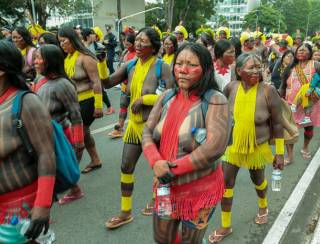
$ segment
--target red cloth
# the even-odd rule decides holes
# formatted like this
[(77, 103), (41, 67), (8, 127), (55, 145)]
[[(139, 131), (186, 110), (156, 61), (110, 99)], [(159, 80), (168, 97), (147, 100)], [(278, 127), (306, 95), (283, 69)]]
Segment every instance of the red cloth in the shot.
[(76, 125), (72, 126), (72, 135), (73, 137), (72, 142), (75, 143), (82, 143), (84, 142), (84, 138), (83, 125), (81, 124)]
[(145, 156), (151, 167), (152, 169), (154, 165), (157, 161), (163, 160), (163, 159), (158, 150), (155, 144), (151, 144), (149, 145), (144, 147), (143, 151)]
[(67, 127), (63, 128), (64, 133), (70, 143), (72, 144), (74, 143), (72, 134), (71, 127)]
[(36, 92), (45, 84), (48, 82), (48, 78), (46, 77), (44, 77), (36, 83), (33, 88), (33, 91)]
[(8, 98), (19, 89), (15, 88), (16, 87), (9, 87), (5, 92), (0, 98), (0, 104), (1, 104), (7, 100), (7, 98)]
[(36, 198), (34, 204), (35, 206), (42, 207), (50, 208), (52, 203), (53, 192), (54, 188), (55, 180), (55, 176), (39, 176), (38, 181), (38, 185)]
[(179, 134), (179, 130), (184, 120), (188, 115), (189, 111), (192, 107), (199, 99), (196, 92), (190, 93), (188, 98), (184, 96), (180, 90), (175, 97), (166, 114), (166, 117), (164, 123), (160, 142), (160, 146), (159, 151), (163, 158), (168, 161), (172, 162), (176, 159), (178, 152)]

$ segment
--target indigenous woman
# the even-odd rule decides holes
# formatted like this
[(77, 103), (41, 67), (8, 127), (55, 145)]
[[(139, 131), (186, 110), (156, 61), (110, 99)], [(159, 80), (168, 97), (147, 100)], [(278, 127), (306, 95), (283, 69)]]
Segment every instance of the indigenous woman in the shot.
[(13, 42), (18, 49), (19, 49), (23, 57), (24, 61), (23, 72), (26, 76), (29, 81), (33, 81), (33, 78), (34, 80), (36, 74), (35, 71), (33, 64), (33, 54), (36, 49), (34, 44), (33, 44), (31, 35), (25, 27), (17, 27), (13, 30), (12, 34), (12, 38)]
[(213, 61), (215, 60), (214, 49), (215, 43), (213, 39), (212, 35), (206, 32), (202, 32), (199, 38), (198, 37), (197, 43), (199, 43), (205, 46), (208, 50), (209, 51)]
[[(84, 148), (83, 128), (79, 104), (77, 98), (76, 90), (74, 85), (67, 76), (64, 70), (64, 56), (62, 51), (59, 47), (52, 44), (46, 44), (36, 51), (34, 61), (37, 72), (41, 74), (42, 78), (34, 85), (34, 91), (39, 95), (51, 114), (52, 119), (56, 120), (61, 125), (64, 130), (65, 134), (75, 149), (76, 154), (79, 160)], [(72, 191), (78, 194), (79, 198), (84, 195), (79, 187), (75, 186)]]
[(46, 32), (42, 34), (39, 37), (38, 42), (39, 46), (45, 45), (46, 44), (52, 44), (58, 46), (59, 46), (59, 43), (57, 38), (55, 34), (48, 32)]
[[(128, 105), (126, 101), (127, 100), (126, 93), (126, 88), (129, 80), (125, 80), (125, 81), (121, 83), (121, 87), (120, 106), (120, 110), (119, 115), (118, 124), (116, 124), (113, 131), (108, 134), (111, 138), (118, 138), (123, 136), (123, 129), (125, 121), (127, 117), (127, 107)], [(136, 57), (136, 53), (134, 45), (136, 35), (130, 31), (129, 33), (125, 34), (124, 40), (123, 42), (125, 49), (123, 57), (123, 62), (127, 62), (135, 58)], [(121, 62), (118, 63), (121, 64)]]
[(216, 61), (214, 62), (215, 78), (220, 90), (223, 90), (226, 85), (231, 82), (231, 81), (236, 79), (235, 74), (235, 68), (234, 64), (235, 60), (235, 49), (231, 42), (227, 40), (220, 40), (216, 43), (215, 48), (215, 53)]
[[(312, 53), (312, 47), (308, 44), (303, 44), (297, 48), (294, 57), (294, 62), (284, 71), (283, 77), (282, 84), (280, 88), (280, 93), (286, 100), (289, 104), (293, 104), (295, 100), (298, 93), (307, 99), (304, 95), (309, 86), (310, 81), (315, 73), (320, 73), (320, 64), (312, 59), (311, 61)], [(293, 117), (296, 123), (297, 123), (304, 128), (304, 143), (303, 147), (300, 152), (305, 159), (311, 159), (311, 154), (309, 150), (309, 144), (313, 136), (313, 132), (314, 126), (320, 126), (320, 105), (318, 101), (312, 93), (312, 98), (314, 102), (310, 116), (311, 122), (306, 123), (302, 123), (304, 118), (306, 115), (304, 110), (301, 105), (296, 108), (296, 112), (293, 113)], [(286, 165), (293, 161), (293, 144), (288, 146), (288, 157), (286, 161)]]
[[(21, 118), (29, 139), (35, 152), (36, 158), (29, 154), (21, 138), (17, 132), (16, 125), (13, 124), (12, 111), (13, 102), (16, 97), (18, 92), (29, 90), (22, 76), (23, 60), (20, 52), (12, 43), (5, 41), (0, 41), (0, 119), (1, 123), (0, 140), (0, 243), (24, 243), (28, 239), (36, 239), (44, 229), (46, 233), (49, 227), (50, 211), (55, 180), (55, 160), (53, 136), (50, 115), (45, 107), (37, 96), (33, 94), (26, 94), (22, 101)], [(27, 219), (31, 214), (31, 223), (24, 237), (20, 233), (17, 227), (21, 220)]]
[(171, 68), (172, 66), (173, 60), (176, 52), (178, 48), (178, 43), (176, 37), (172, 35), (169, 35), (164, 39), (163, 43), (163, 47), (164, 53), (162, 57), (163, 61), (167, 63)]
[[(251, 179), (255, 186), (258, 197), (258, 205), (259, 209), (255, 219), (255, 224), (263, 224), (267, 223), (268, 209), (266, 192), (267, 190), (267, 181), (265, 178), (264, 170), (266, 165), (273, 162), (274, 169), (283, 169), (284, 140), (281, 119), (280, 98), (275, 88), (262, 82), (262, 63), (260, 57), (253, 53), (246, 53), (239, 56), (236, 65), (236, 72), (238, 81), (234, 81), (228, 84), (224, 91), (229, 101), (230, 107), (234, 120), (232, 143), (227, 149), (225, 153), (226, 161), (223, 168), (226, 190), (221, 201), (221, 228), (213, 232), (209, 237), (210, 244), (219, 242), (225, 237), (232, 233), (231, 222), (231, 212), (233, 197), (233, 190), (238, 172), (240, 168), (245, 168), (249, 170)], [(276, 154), (274, 158), (268, 142), (270, 138), (275, 138), (276, 150)], [(272, 131), (272, 136), (269, 132)]]
[[(128, 84), (126, 90), (126, 94), (129, 99), (128, 104), (129, 120), (127, 128), (123, 138), (124, 143), (121, 168), (121, 211), (120, 215), (113, 217), (106, 222), (106, 227), (111, 229), (119, 227), (132, 221), (133, 217), (131, 212), (132, 208), (132, 195), (134, 183), (134, 178), (133, 174), (135, 169), (136, 164), (142, 152), (141, 142), (142, 138), (142, 132), (146, 121), (152, 108), (159, 96), (155, 94), (159, 82), (156, 76), (156, 71), (157, 55), (161, 46), (160, 37), (154, 29), (150, 28), (142, 28), (139, 32), (136, 38), (135, 45), (137, 59), (135, 65), (128, 71), (128, 63), (121, 67), (103, 83), (108, 88), (112, 87), (128, 79)], [(161, 80), (165, 81), (168, 88), (173, 87), (173, 81), (169, 67), (166, 63), (162, 63), (161, 74)]]
[(320, 62), (320, 49), (316, 48), (313, 48), (313, 51), (312, 60), (319, 62)]
[[(89, 154), (91, 161), (82, 172), (87, 173), (102, 166), (99, 156), (98, 156), (94, 140), (90, 133), (90, 126), (95, 119), (103, 116), (102, 107), (102, 102), (101, 83), (99, 76), (96, 57), (87, 49), (83, 45), (76, 32), (72, 28), (67, 27), (59, 29), (58, 38), (63, 51), (68, 54), (64, 62), (65, 71), (69, 79), (73, 80), (75, 84), (77, 92), (78, 100), (80, 104), (81, 113), (84, 130), (84, 139), (85, 147)], [(83, 195), (78, 192), (74, 192), (72, 191), (59, 201), (61, 205), (77, 199)], [(79, 160), (81, 160), (81, 155), (79, 155)]]
[(280, 59), (277, 60), (279, 61), (276, 61), (275, 65), (270, 67), (272, 73), (271, 74), (271, 81), (276, 88), (278, 90), (281, 84), (281, 78), (284, 72), (288, 66), (290, 66), (293, 61), (294, 57), (294, 53), (290, 50), (287, 50)]
[[(201, 243), (207, 228), (209, 220), (212, 216), (216, 205), (223, 195), (224, 188), (222, 168), (217, 161), (227, 147), (229, 122), (228, 102), (224, 95), (218, 91), (219, 87), (215, 81), (211, 56), (207, 49), (200, 44), (188, 43), (180, 47), (174, 62), (174, 74), (178, 88), (166, 92), (159, 98), (150, 115), (145, 127), (143, 137), (143, 151), (156, 176), (161, 183), (167, 178), (166, 183), (170, 184), (172, 212), (170, 216), (161, 217), (157, 207), (161, 200), (156, 197), (156, 210), (153, 221), (154, 229), (154, 238), (157, 243), (171, 243), (175, 240), (180, 223), (182, 223), (182, 243)], [(192, 131), (199, 128), (207, 130), (205, 142), (198, 142)], [(207, 111), (203, 111), (201, 103), (206, 103), (208, 107)], [(170, 92), (174, 94), (168, 98), (167, 97)]]

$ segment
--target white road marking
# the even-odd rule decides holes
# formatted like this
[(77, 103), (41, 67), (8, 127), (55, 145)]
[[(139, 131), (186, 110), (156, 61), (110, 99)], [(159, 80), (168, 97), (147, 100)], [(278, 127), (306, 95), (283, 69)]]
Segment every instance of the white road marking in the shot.
[(276, 244), (280, 243), (282, 238), (286, 231), (295, 213), (300, 204), (303, 199), (304, 195), (311, 183), (316, 173), (320, 166), (320, 148), (315, 155), (294, 189), (289, 198), (282, 209), (274, 223), (270, 229), (263, 242), (263, 244)]
[[(115, 125), (119, 123), (114, 123), (112, 124), (111, 124), (107, 126), (96, 129), (92, 131), (91, 132), (92, 135), (100, 133), (114, 128)], [(128, 121), (125, 121), (125, 125), (127, 122)]]

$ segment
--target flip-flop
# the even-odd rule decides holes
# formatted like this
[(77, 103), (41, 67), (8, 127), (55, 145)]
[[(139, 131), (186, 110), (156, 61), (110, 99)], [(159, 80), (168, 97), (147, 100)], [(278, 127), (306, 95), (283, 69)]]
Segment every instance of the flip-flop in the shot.
[(300, 151), (302, 155), (303, 158), (306, 159), (310, 159), (312, 157), (310, 152), (307, 152), (302, 149), (300, 150), (302, 151)]
[(147, 203), (145, 208), (142, 209), (141, 212), (142, 215), (149, 216), (153, 215), (154, 211), (154, 209), (153, 205), (150, 205)]
[(100, 169), (102, 166), (101, 162), (100, 164), (95, 165), (89, 164), (80, 172), (83, 174), (85, 174), (90, 172), (94, 170)]
[[(255, 223), (259, 225), (262, 225), (267, 223), (268, 221), (268, 217), (267, 219), (268, 215), (268, 208), (266, 212), (266, 213), (261, 215), (258, 213), (255, 218)], [(263, 218), (265, 218), (264, 222), (263, 219)]]
[(58, 205), (62, 205), (70, 203), (83, 197), (84, 197), (85, 194), (82, 191), (81, 193), (76, 195), (77, 194), (70, 194), (70, 193), (66, 195), (59, 199), (58, 203), (60, 204)]
[(213, 233), (209, 235), (208, 239), (209, 243), (217, 243), (223, 240), (223, 239), (231, 234), (232, 234), (232, 227), (229, 232), (223, 235), (221, 234), (217, 234), (217, 230), (216, 229)]
[(285, 158), (284, 161), (284, 166), (287, 166), (293, 163), (292, 161), (291, 161), (287, 158)]
[(106, 228), (110, 229), (114, 229), (126, 224), (130, 223), (133, 219), (133, 216), (131, 215), (126, 218), (122, 218), (118, 216), (114, 217), (113, 217), (105, 223)]

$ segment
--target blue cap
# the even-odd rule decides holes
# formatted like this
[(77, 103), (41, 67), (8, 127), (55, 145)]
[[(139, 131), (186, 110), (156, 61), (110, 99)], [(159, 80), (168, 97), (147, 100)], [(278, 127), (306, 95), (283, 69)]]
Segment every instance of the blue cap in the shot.
[(197, 132), (198, 128), (193, 127), (191, 130), (191, 134), (193, 135)]

